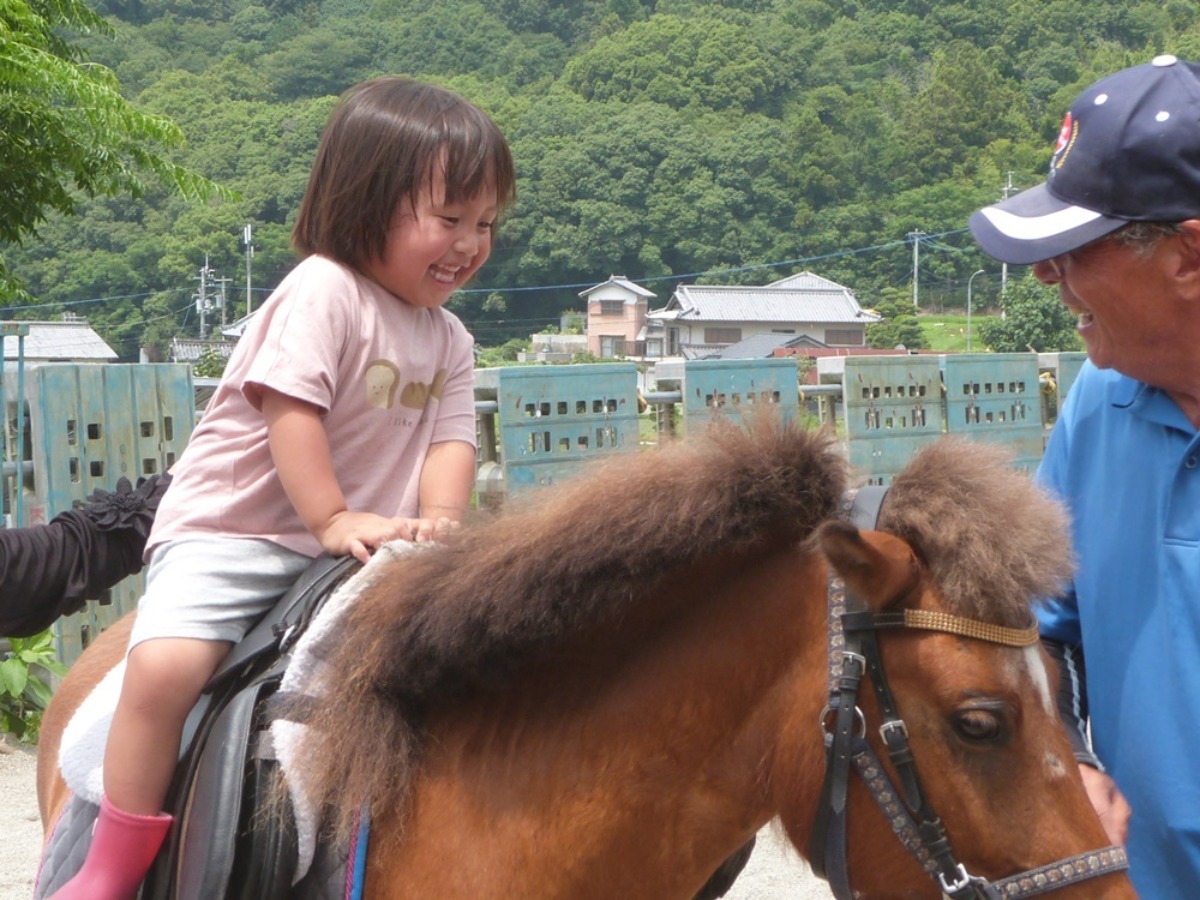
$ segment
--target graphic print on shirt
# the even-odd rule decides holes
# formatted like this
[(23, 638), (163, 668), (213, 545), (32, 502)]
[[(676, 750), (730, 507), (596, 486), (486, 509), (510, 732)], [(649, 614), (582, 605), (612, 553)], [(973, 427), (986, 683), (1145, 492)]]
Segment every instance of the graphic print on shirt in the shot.
[(432, 384), (428, 385), (417, 382), (411, 382), (405, 385), (400, 395), (400, 404), (405, 407), (422, 411), (429, 399), (440, 400), (442, 392), (447, 376), (446, 370), (442, 369), (435, 374)]
[[(390, 361), (378, 359), (370, 362), (367, 367), (365, 377), (368, 405), (383, 409), (391, 409), (395, 405), (397, 388), (401, 379), (400, 370)], [(423, 411), (429, 399), (440, 400), (447, 375), (446, 369), (439, 369), (430, 385), (417, 381), (406, 383), (400, 392), (399, 402), (402, 407)]]
[(382, 409), (389, 409), (393, 407), (396, 390), (400, 379), (400, 370), (392, 363), (385, 360), (373, 360), (368, 364), (365, 375), (365, 380), (368, 405)]

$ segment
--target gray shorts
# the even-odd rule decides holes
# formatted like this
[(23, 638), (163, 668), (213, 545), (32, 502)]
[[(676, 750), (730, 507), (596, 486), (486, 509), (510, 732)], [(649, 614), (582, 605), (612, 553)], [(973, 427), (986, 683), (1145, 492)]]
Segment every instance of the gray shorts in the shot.
[(313, 560), (309, 557), (266, 540), (253, 538), (195, 537), (173, 541), (156, 548), (148, 565), (146, 591), (140, 600), (129, 647), (153, 638), (195, 638), (205, 640), (235, 642), (292, 586)]

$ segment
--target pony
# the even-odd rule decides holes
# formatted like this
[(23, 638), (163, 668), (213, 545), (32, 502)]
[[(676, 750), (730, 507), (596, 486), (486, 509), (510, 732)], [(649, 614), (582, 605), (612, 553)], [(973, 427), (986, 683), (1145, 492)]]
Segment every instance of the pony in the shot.
[[(365, 897), (691, 898), (724, 860), (775, 818), (801, 855), (808, 856), (822, 795), (831, 680), (828, 586), (833, 575), (873, 613), (916, 613), (1028, 634), (1032, 597), (1052, 595), (1072, 571), (1064, 511), (993, 445), (946, 438), (919, 452), (889, 488), (875, 529), (858, 530), (840, 514), (851, 473), (833, 437), (763, 418), (740, 427), (719, 424), (661, 449), (613, 457), (572, 481), (509, 503), (493, 518), (460, 531), (446, 544), (397, 558), (368, 583), (321, 655), (340, 675), (336, 689), (308, 702), (300, 781), (327, 816), (329, 835), (347, 837), (365, 804), (372, 820)], [(978, 879), (999, 880), (1107, 845), (1084, 790), (1054, 703), (1055, 675), (1035, 639), (1017, 647), (950, 631), (901, 629), (879, 634), (880, 655), (931, 807), (963, 868)], [(866, 785), (850, 782), (845, 807), (846, 872), (856, 897), (940, 897), (944, 886), (905, 848)], [(122, 654), (124, 627), (113, 627), (92, 645), (66, 677), (44, 719), (37, 785), (46, 828), (67, 797), (52, 761), (63, 724), (91, 686)], [(1116, 870), (1056, 890), (1062, 898), (1135, 898), (1125, 873)], [(864, 734), (894, 782), (900, 767), (879, 748), (880, 701), (869, 692), (858, 699)]]

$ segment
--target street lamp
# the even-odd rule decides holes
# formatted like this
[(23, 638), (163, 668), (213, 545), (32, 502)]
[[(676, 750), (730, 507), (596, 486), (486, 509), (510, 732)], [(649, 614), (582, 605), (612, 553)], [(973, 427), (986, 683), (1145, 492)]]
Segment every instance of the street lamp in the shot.
[(967, 346), (966, 348), (969, 353), (971, 349), (971, 326), (972, 304), (972, 284), (975, 277), (984, 273), (985, 270), (981, 269), (973, 273), (968, 280), (967, 305), (967, 323), (966, 328)]

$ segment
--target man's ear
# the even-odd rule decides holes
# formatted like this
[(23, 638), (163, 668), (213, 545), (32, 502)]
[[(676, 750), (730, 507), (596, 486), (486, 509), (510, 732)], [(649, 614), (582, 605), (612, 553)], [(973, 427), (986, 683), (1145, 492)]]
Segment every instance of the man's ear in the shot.
[(1176, 245), (1178, 252), (1174, 260), (1175, 269), (1171, 274), (1178, 280), (1182, 288), (1192, 297), (1200, 300), (1200, 219), (1190, 219), (1180, 223), (1181, 232), (1176, 236)]

